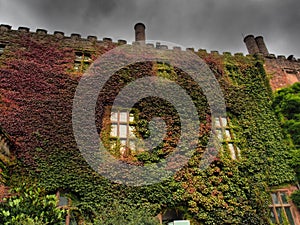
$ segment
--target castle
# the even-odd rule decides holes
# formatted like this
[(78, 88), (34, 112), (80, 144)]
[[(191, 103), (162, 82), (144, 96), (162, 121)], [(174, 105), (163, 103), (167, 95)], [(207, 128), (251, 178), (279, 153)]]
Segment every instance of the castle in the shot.
[[(17, 185), (18, 176), (25, 176), (29, 181), (37, 180), (47, 191), (69, 196), (66, 205), (70, 206), (67, 224), (70, 224), (71, 201), (83, 202), (96, 208), (95, 201), (100, 210), (104, 203), (120, 196), (120, 202), (130, 198), (132, 205), (146, 205), (154, 215), (159, 214), (160, 223), (168, 222), (170, 218), (190, 219), (194, 224), (267, 224), (271, 222), (279, 224), (286, 223), (300, 225), (300, 211), (287, 197), (298, 188), (293, 173), (287, 164), (286, 144), (280, 128), (269, 103), (270, 99), (270, 88), (274, 91), (300, 81), (300, 58), (270, 55), (262, 36), (247, 35), (244, 39), (249, 55), (245, 56), (241, 53), (232, 54), (227, 52), (221, 54), (217, 51), (207, 52), (203, 48), (196, 51), (191, 47), (185, 50), (178, 47), (170, 49), (165, 45), (157, 44), (147, 44), (144, 24), (138, 23), (134, 26), (136, 43), (155, 49), (169, 51), (191, 51), (198, 55), (210, 66), (221, 86), (226, 100), (227, 117), (213, 118), (207, 117), (201, 129), (206, 131), (212, 122), (216, 127), (216, 135), (223, 138), (221, 156), (215, 160), (207, 171), (201, 172), (197, 171), (198, 155), (181, 171), (163, 185), (136, 188), (120, 186), (109, 182), (93, 172), (79, 155), (71, 128), (72, 101), (76, 87), (82, 75), (99, 56), (119, 46), (128, 45), (124, 39), (114, 42), (109, 38), (98, 39), (94, 35), (83, 38), (78, 33), (67, 37), (60, 30), (49, 35), (45, 29), (38, 29), (34, 33), (24, 26), (13, 31), (9, 25), (0, 25), (0, 134), (0, 158), (1, 162), (0, 195), (8, 194), (4, 184)], [(132, 66), (118, 73), (120, 83), (125, 82), (124, 73), (136, 78), (146, 73), (166, 76), (175, 75), (185, 78), (185, 74), (170, 65), (158, 63), (140, 63), (135, 70)], [(131, 116), (118, 111), (111, 123), (117, 145), (128, 144), (130, 134), (128, 130), (131, 124)], [(105, 96), (98, 106), (101, 116), (110, 115), (110, 108), (105, 107), (111, 103), (110, 96)], [(134, 160), (148, 163), (166, 155), (161, 149), (154, 157), (143, 153)], [(79, 223), (90, 219), (79, 213), (72, 213)], [(122, 153), (120, 158), (133, 159)], [(116, 95), (117, 89), (111, 91), (112, 97)], [(195, 92), (196, 100), (202, 92)], [(127, 130), (122, 137), (122, 126)], [(111, 80), (110, 89), (114, 89), (114, 84)], [(95, 196), (99, 191), (105, 194)], [(199, 111), (204, 110), (200, 103)]]

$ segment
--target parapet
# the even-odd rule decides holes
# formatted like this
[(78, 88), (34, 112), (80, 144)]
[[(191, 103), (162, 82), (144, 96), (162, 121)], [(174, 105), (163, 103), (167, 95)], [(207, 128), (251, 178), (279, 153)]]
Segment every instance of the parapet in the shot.
[[(54, 38), (58, 41), (71, 47), (78, 48), (104, 44), (104, 47), (124, 45), (128, 44), (126, 40), (120, 39), (114, 42), (110, 37), (105, 37), (100, 41), (96, 36), (92, 35), (87, 36), (87, 38), (82, 38), (81, 34), (73, 33), (69, 36), (65, 36), (65, 33), (61, 31), (56, 31), (55, 30), (53, 34), (49, 34), (47, 30), (39, 28), (35, 32), (31, 32), (28, 27), (20, 27), (16, 30), (12, 30), (12, 26), (4, 24), (0, 24), (0, 31), (1, 35), (7, 33), (8, 37), (1, 41), (6, 41), (9, 39), (9, 35), (15, 35), (19, 33), (25, 33), (34, 36), (34, 38)], [(262, 35), (255, 37), (252, 35), (247, 35), (244, 39), (250, 55), (249, 57), (254, 55), (258, 55), (269, 60), (273, 59), (284, 60), (288, 60), (286, 56), (280, 55), (277, 57), (273, 54), (269, 54), (269, 53), (264, 43)], [(162, 44), (158, 42), (154, 44), (144, 42), (149, 47), (164, 50), (187, 51), (191, 51), (201, 56), (205, 55), (210, 54), (214, 56), (232, 56), (231, 52), (224, 52), (221, 54), (217, 51), (213, 50), (209, 52), (205, 49), (198, 49), (196, 52), (194, 48), (181, 49), (183, 47), (175, 46), (169, 46), (164, 43)], [(137, 23), (135, 26), (136, 31), (140, 29), (145, 29), (145, 25), (141, 23)], [(236, 53), (232, 55), (240, 57), (245, 55), (243, 54), (244, 53)], [(296, 59), (292, 61), (299, 63), (300, 59)], [(139, 42), (132, 42), (132, 44), (139, 44)]]
[(7, 31), (11, 30), (12, 27), (9, 25), (1, 24), (0, 27), (0, 31), (4, 31), (2, 32)]

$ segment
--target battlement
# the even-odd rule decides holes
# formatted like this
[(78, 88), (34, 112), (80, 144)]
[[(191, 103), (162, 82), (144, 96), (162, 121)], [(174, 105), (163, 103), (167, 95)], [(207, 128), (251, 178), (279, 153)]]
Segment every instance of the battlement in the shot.
[(47, 30), (45, 29), (38, 28), (35, 32), (30, 31), (30, 28), (26, 27), (20, 27), (16, 30), (12, 29), (11, 25), (1, 24), (0, 27), (0, 34), (5, 35), (13, 35), (19, 33), (27, 33), (38, 38), (52, 37), (55, 38), (60, 41), (70, 41), (86, 43), (86, 42), (95, 43), (112, 43), (118, 45), (127, 44), (127, 40), (120, 39), (114, 42), (111, 38), (105, 37), (101, 40), (98, 40), (97, 36), (91, 35), (89, 35), (85, 38), (82, 37), (81, 34), (73, 33), (69, 36), (66, 36), (64, 32), (60, 31), (54, 31), (53, 34), (49, 34)]
[[(141, 43), (141, 44), (145, 43), (149, 47), (164, 50), (187, 51), (191, 51), (201, 55), (210, 54), (216, 56), (224, 56), (251, 57), (254, 55), (258, 55), (266, 59), (271, 60), (271, 59), (284, 61), (284, 60), (292, 62), (300, 62), (300, 59), (296, 59), (292, 56), (287, 57), (283, 55), (270, 54), (265, 44), (262, 36), (254, 37), (252, 34), (245, 36), (244, 41), (249, 52), (249, 54), (245, 55), (242, 53), (233, 53), (227, 52), (219, 53), (219, 51), (214, 50), (208, 51), (205, 49), (201, 49), (196, 50), (192, 47), (186, 48), (179, 46), (169, 46), (169, 43), (163, 43), (158, 42), (154, 43), (150, 42), (151, 43), (147, 42), (145, 34), (145, 25), (141, 23), (137, 23), (134, 27), (135, 31), (136, 40), (131, 43), (133, 45)], [(108, 37), (105, 37), (100, 40), (97, 36), (91, 35), (86, 36), (88, 37), (82, 37), (81, 34), (71, 33), (70, 36), (66, 36), (64, 32), (60, 31), (55, 31), (51, 34), (45, 29), (37, 28), (35, 32), (31, 31), (29, 27), (19, 27), (16, 30), (12, 29), (12, 26), (5, 24), (0, 24), (0, 35), (5, 37), (0, 40), (0, 46), (1, 42), (9, 42), (10, 37), (21, 33), (25, 33), (29, 34), (38, 39), (53, 38), (57, 41), (65, 43), (68, 47), (69, 45), (76, 46), (85, 46), (109, 44), (116, 46), (120, 45), (129, 44), (127, 41), (122, 39), (114, 40)]]

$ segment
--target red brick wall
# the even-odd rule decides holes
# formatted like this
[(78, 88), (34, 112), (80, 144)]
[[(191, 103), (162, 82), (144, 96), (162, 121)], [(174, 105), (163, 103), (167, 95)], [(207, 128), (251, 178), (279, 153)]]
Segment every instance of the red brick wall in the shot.
[(267, 73), (270, 77), (270, 84), (273, 90), (275, 90), (289, 86), (296, 82), (300, 82), (300, 62), (298, 61), (294, 61), (288, 60), (282, 57), (283, 58), (265, 58), (265, 63), (264, 67)]

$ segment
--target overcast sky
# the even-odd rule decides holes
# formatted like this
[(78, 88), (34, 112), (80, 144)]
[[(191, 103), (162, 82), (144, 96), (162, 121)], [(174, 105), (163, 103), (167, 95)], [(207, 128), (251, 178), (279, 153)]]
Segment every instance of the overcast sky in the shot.
[(300, 59), (300, 0), (0, 0), (0, 24), (11, 24), (15, 30), (20, 26), (25, 26), (34, 31), (38, 28), (46, 29), (50, 33), (56, 30), (64, 31), (67, 36), (73, 33), (80, 33), (84, 37), (95, 34), (99, 39), (110, 36), (113, 40), (124, 39), (130, 42), (134, 41), (134, 32), (133, 27), (136, 22), (143, 22), (147, 27), (146, 31), (147, 39), (168, 41), (176, 43), (186, 47), (203, 48), (208, 50), (229, 51), (233, 53), (238, 52), (247, 52), (242, 35), (252, 34), (264, 36), (265, 41), (270, 53), (288, 56), (292, 54)]

